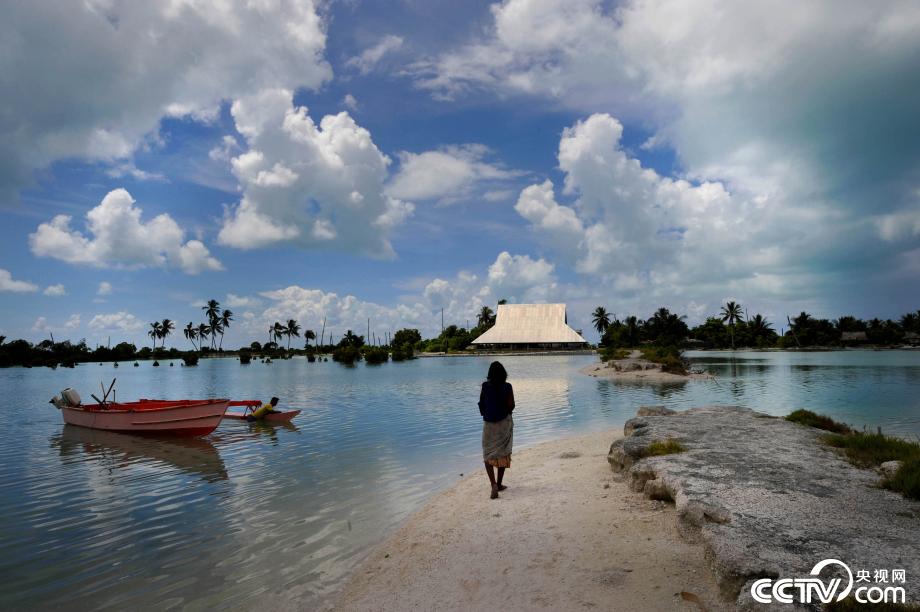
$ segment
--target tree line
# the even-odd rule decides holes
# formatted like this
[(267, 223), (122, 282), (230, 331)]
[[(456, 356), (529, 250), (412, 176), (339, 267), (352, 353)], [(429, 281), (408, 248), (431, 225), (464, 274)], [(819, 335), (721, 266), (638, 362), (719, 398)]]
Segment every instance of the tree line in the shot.
[(791, 348), (856, 346), (862, 344), (881, 346), (893, 346), (920, 341), (920, 310), (903, 315), (898, 321), (877, 319), (862, 320), (853, 316), (842, 316), (834, 320), (818, 318), (806, 312), (787, 318), (781, 334), (776, 331), (775, 324), (759, 313), (749, 317), (740, 303), (729, 301), (721, 307), (719, 312), (691, 329), (685, 322), (685, 317), (674, 314), (665, 308), (660, 308), (650, 317), (644, 320), (634, 316), (626, 316), (622, 320), (599, 305), (592, 314), (592, 324), (601, 336), (600, 347), (605, 348), (622, 348), (637, 347), (643, 344), (719, 349), (732, 348)]

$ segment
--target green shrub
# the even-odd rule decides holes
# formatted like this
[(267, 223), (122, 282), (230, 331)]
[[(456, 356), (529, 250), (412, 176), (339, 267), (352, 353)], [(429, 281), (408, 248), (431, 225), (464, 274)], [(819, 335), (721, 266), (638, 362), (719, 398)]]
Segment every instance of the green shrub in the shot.
[(920, 500), (920, 457), (914, 457), (904, 461), (900, 468), (890, 477), (883, 481), (883, 486), (889, 489), (901, 492), (906, 497)]
[(831, 446), (841, 449), (850, 461), (857, 465), (864, 467), (876, 466), (887, 461), (898, 460), (903, 461), (920, 457), (920, 444), (878, 433), (860, 432), (852, 432), (848, 434), (829, 434), (824, 437), (824, 441)]
[(413, 357), (413, 351), (411, 346), (397, 346), (392, 353), (392, 357), (393, 361), (402, 361), (414, 358)]
[(387, 349), (380, 347), (367, 347), (364, 351), (364, 358), (367, 363), (375, 365), (384, 363), (389, 360), (389, 353)]
[(665, 372), (682, 375), (687, 375), (686, 365), (681, 356), (680, 350), (674, 346), (651, 346), (641, 349), (643, 358), (647, 360), (660, 365), (663, 372)]
[(647, 448), (642, 451), (641, 456), (643, 457), (667, 455), (685, 452), (687, 449), (674, 438), (668, 438), (665, 440), (653, 441)]
[(614, 347), (609, 347), (600, 349), (600, 356), (602, 361), (619, 360), (627, 358), (631, 352), (630, 349)]
[(332, 354), (333, 361), (335, 361), (347, 365), (351, 365), (360, 360), (361, 354), (358, 348), (354, 346), (347, 345), (343, 346), (340, 346), (335, 349)]
[(799, 409), (786, 416), (785, 419), (792, 422), (840, 434), (850, 433), (852, 430), (849, 426), (835, 421), (829, 417), (817, 414), (811, 411)]
[(920, 444), (879, 433), (850, 431), (849, 433), (834, 433), (825, 435), (823, 439), (827, 444), (841, 450), (852, 463), (861, 467), (875, 467), (887, 461), (901, 461), (902, 465), (894, 474), (882, 481), (882, 486), (901, 493), (906, 497), (920, 500)]

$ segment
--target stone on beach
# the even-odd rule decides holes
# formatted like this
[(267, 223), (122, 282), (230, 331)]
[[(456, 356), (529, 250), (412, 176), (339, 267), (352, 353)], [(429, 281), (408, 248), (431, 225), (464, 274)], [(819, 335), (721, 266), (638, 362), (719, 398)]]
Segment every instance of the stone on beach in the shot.
[[(821, 431), (739, 407), (705, 407), (659, 416), (657, 410), (644, 409), (646, 415), (629, 420), (624, 427), (625, 437), (613, 442), (607, 459), (616, 471), (625, 472), (632, 488), (654, 499), (669, 499), (675, 502), (680, 532), (686, 537), (702, 543), (719, 580), (723, 595), (745, 609), (758, 609), (750, 596), (750, 584), (760, 577), (805, 577), (817, 562), (830, 558), (840, 559), (853, 569), (905, 569), (908, 580), (906, 586), (908, 601), (920, 601), (920, 590), (909, 582), (920, 577), (920, 503), (879, 487), (880, 476), (876, 471), (857, 468), (821, 441)], [(652, 441), (677, 440), (687, 451), (669, 455), (644, 457)]]

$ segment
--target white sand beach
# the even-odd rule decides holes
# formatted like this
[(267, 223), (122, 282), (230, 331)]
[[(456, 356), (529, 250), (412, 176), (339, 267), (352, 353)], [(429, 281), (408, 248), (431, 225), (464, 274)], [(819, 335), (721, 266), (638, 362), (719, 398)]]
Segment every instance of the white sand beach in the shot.
[(341, 610), (646, 610), (718, 610), (724, 607), (701, 548), (684, 542), (677, 533), (674, 507), (633, 493), (605, 460), (611, 442), (621, 434), (619, 429), (560, 439), (515, 453), (504, 483), (509, 487), (498, 500), (489, 500), (489, 486), (483, 470), (478, 470), (432, 500), (370, 555), (347, 582), (335, 608)]

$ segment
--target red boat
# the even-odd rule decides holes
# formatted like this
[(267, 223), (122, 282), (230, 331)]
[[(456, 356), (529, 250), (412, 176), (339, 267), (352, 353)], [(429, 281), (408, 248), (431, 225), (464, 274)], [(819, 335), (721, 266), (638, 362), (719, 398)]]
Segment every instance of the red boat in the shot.
[(229, 399), (183, 400), (140, 400), (136, 402), (119, 403), (102, 401), (96, 404), (82, 404), (78, 395), (71, 390), (67, 390), (51, 402), (61, 409), (65, 424), (124, 433), (178, 436), (201, 436), (209, 434), (218, 426), (230, 403)]

